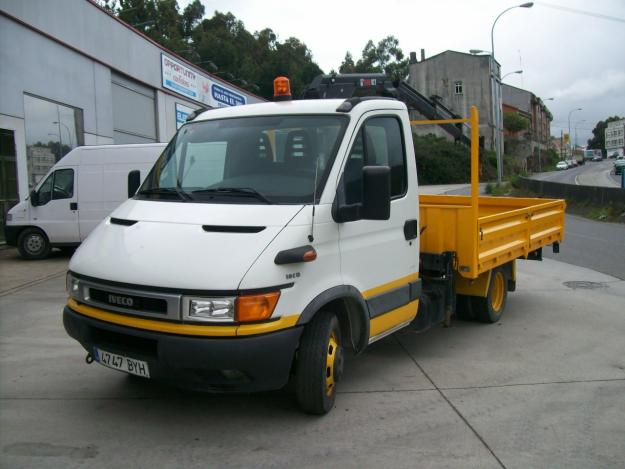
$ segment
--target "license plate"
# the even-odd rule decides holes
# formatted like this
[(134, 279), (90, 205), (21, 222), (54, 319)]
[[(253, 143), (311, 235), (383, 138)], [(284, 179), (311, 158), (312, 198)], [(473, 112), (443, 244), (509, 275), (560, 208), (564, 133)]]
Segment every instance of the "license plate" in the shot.
[(149, 370), (147, 362), (119, 355), (94, 347), (94, 360), (107, 367), (139, 376), (149, 378)]

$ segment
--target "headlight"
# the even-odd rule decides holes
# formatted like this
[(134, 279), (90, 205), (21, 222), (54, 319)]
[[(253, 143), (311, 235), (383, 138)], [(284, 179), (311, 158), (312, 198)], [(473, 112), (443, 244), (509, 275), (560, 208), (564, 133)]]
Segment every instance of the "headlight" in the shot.
[(187, 317), (188, 320), (219, 322), (234, 322), (235, 298), (185, 298)]
[(78, 299), (79, 297), (79, 291), (80, 287), (78, 279), (74, 278), (69, 271), (66, 276), (66, 289), (67, 293), (70, 297)]
[(193, 297), (183, 297), (183, 319), (187, 321), (220, 322), (250, 322), (261, 321), (269, 319), (272, 315), (280, 296), (280, 292), (273, 292), (263, 294), (234, 297), (209, 298)]

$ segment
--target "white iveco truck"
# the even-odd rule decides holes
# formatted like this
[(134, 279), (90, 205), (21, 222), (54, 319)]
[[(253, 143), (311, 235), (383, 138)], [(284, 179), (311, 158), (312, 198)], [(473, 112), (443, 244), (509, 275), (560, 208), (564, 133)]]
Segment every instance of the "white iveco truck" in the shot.
[[(562, 239), (562, 202), (527, 199), (516, 200), (477, 198), (477, 178), (472, 197), (430, 196), (419, 205), (416, 165), (406, 104), (376, 97), (273, 102), (206, 111), (180, 129), (133, 198), (125, 202), (94, 230), (72, 258), (66, 282), (70, 298), (64, 310), (64, 327), (88, 352), (87, 359), (134, 375), (168, 380), (182, 386), (212, 391), (249, 391), (279, 389), (292, 379), (301, 408), (320, 415), (332, 409), (344, 362), (344, 347), (358, 354), (374, 342), (406, 326), (421, 330), (446, 320), (455, 312), (456, 298), (462, 299), (463, 315), (495, 323), (503, 312), (507, 291), (514, 289), (516, 257), (537, 257), (543, 244), (556, 244)], [(278, 98), (290, 95), (283, 79), (276, 82)], [(472, 163), (477, 170), (477, 146)], [(420, 216), (428, 222), (419, 228)]]

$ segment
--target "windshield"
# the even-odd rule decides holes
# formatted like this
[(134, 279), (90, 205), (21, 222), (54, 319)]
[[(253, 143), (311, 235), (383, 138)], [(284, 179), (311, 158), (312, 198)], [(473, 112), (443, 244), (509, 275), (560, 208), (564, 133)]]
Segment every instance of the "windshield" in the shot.
[(175, 137), (158, 160), (138, 192), (137, 198), (213, 203), (285, 203), (311, 203), (315, 192), (318, 199), (323, 188), (347, 123), (347, 116), (263, 116), (195, 122), (185, 125)]

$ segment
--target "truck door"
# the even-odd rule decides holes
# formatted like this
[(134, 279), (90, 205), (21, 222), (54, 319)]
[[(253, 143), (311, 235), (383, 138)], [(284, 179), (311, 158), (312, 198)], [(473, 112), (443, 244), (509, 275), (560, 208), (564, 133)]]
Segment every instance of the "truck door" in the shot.
[(77, 173), (73, 167), (58, 168), (48, 175), (37, 191), (38, 195), (38, 204), (30, 210), (33, 225), (40, 227), (46, 234), (51, 244), (64, 243), (79, 243), (77, 205), (77, 199), (75, 179)]
[(367, 300), (370, 311), (370, 338), (374, 339), (392, 331), (412, 320), (416, 314), (417, 304), (411, 294), (411, 283), (418, 279), (419, 246), (416, 239), (405, 234), (405, 226), (408, 222), (416, 231), (417, 205), (416, 178), (409, 178), (404, 143), (403, 127), (399, 116), (382, 112), (366, 113), (354, 139), (343, 172), (346, 203), (351, 204), (362, 202), (362, 167), (376, 165), (391, 166), (391, 211), (389, 220), (360, 220), (339, 224), (342, 276), (345, 284), (356, 286)]

